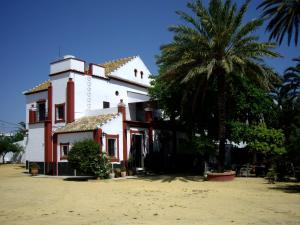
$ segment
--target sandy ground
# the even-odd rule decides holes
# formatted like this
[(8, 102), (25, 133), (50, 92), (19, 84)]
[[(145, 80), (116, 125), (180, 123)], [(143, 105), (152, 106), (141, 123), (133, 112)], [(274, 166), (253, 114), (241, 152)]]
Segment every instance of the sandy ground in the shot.
[(289, 184), (285, 183), (275, 184), (267, 184), (264, 179), (256, 178), (239, 178), (231, 182), (204, 182), (198, 177), (163, 176), (135, 179), (90, 181), (86, 182), (66, 181), (61, 178), (30, 177), (21, 165), (0, 165), (0, 225), (21, 224), (64, 224), (68, 225), (83, 224), (201, 224), (209, 225), (226, 224), (255, 224), (259, 225), (266, 224), (282, 224), (286, 225), (293, 224), (300, 224), (300, 184)]

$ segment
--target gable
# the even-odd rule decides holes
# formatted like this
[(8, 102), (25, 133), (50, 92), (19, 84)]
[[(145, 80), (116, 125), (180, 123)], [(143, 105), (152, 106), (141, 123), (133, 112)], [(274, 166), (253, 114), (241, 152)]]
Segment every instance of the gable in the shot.
[(143, 85), (150, 86), (150, 81), (149, 77), (151, 74), (149, 70), (139, 56), (138, 56), (131, 58), (128, 62), (122, 65), (108, 74), (108, 77), (114, 77), (134, 82), (135, 83), (141, 84)]

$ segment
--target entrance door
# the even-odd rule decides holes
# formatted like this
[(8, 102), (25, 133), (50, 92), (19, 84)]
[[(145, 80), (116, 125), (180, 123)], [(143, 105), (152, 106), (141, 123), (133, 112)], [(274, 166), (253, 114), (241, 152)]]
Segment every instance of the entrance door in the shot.
[(143, 166), (143, 156), (142, 152), (143, 148), (143, 135), (139, 134), (133, 134), (132, 137), (132, 151), (133, 163), (136, 168), (142, 168)]

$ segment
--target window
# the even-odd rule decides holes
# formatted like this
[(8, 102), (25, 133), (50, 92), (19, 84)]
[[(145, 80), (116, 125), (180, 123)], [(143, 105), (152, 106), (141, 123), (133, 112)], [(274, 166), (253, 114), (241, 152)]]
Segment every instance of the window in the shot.
[(69, 143), (61, 143), (60, 146), (60, 153), (61, 151), (60, 158), (61, 160), (66, 159), (68, 158), (69, 148)]
[(103, 108), (110, 108), (110, 103), (105, 101), (103, 101)]
[(45, 121), (46, 117), (46, 101), (44, 100), (40, 100), (42, 101), (38, 101), (37, 104), (37, 121), (40, 122)]
[(117, 92), (116, 90), (115, 95), (118, 96), (119, 94), (118, 90)]
[(119, 161), (119, 135), (112, 135), (106, 134), (106, 151), (108, 156), (111, 157), (111, 161)]
[(61, 104), (56, 104), (55, 107), (55, 120), (56, 124), (58, 122), (64, 122), (65, 120), (65, 103)]
[(137, 69), (134, 69), (134, 74), (136, 78), (137, 76)]
[(143, 71), (140, 72), (141, 78), (142, 80), (143, 78)]
[(109, 156), (113, 156), (113, 158), (116, 154), (116, 139), (108, 139), (108, 154)]

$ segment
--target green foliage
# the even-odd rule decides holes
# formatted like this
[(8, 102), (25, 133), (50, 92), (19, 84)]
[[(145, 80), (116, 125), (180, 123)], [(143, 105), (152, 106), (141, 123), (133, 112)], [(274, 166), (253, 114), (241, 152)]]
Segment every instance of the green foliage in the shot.
[[(180, 84), (177, 82), (170, 82), (166, 80), (162, 79), (158, 76), (152, 76), (151, 86), (148, 91), (152, 99), (158, 101), (159, 105), (166, 115), (170, 117), (171, 115), (176, 114), (178, 115), (180, 105), (177, 103), (180, 102), (182, 92), (182, 88)], [(174, 99), (176, 99), (179, 101), (174, 101)]]
[(228, 101), (227, 99), (228, 110), (227, 114), (229, 120), (236, 120), (244, 122), (248, 121), (249, 124), (258, 123), (263, 120), (268, 124), (272, 124), (274, 120), (278, 117), (276, 110), (276, 106), (271, 96), (263, 89), (254, 84), (248, 78), (244, 77), (232, 76), (231, 79), (228, 90)]
[(248, 125), (244, 123), (238, 122), (231, 122), (230, 125), (231, 136), (231, 140), (237, 143), (242, 142), (242, 141), (247, 143), (247, 147), (252, 151), (261, 153), (268, 156), (277, 155), (283, 155), (286, 151), (284, 147), (283, 148), (285, 139), (283, 131), (279, 129), (267, 128), (266, 123), (260, 123), (256, 125)]
[(300, 16), (300, 0), (264, 0), (258, 7), (263, 9), (262, 17), (269, 20), (266, 30), (270, 32), (270, 39), (274, 39), (281, 44), (284, 37), (287, 33), (288, 41), (288, 46), (294, 34), (294, 41), (296, 46), (298, 43)]
[(217, 147), (215, 143), (211, 139), (204, 135), (200, 135), (202, 136), (194, 136), (191, 141), (193, 149), (197, 152), (201, 154), (202, 156), (206, 156), (213, 155), (216, 151)]
[(107, 178), (109, 174), (111, 166), (109, 162), (108, 158), (105, 153), (100, 153), (100, 145), (92, 140), (83, 140), (85, 141), (78, 142), (74, 144), (68, 155), (68, 160), (72, 167), (81, 171), (86, 174), (90, 174), (99, 177), (103, 178)]
[(265, 124), (263, 123), (262, 123), (252, 127), (252, 129), (250, 129), (249, 136), (247, 142), (249, 149), (253, 151), (260, 152), (266, 155), (276, 155), (276, 154), (280, 155), (284, 153), (285, 153), (285, 148), (283, 147), (284, 143), (284, 135), (282, 131), (283, 130), (278, 130), (271, 128), (267, 128)]
[(0, 154), (2, 157), (3, 163), (5, 163), (4, 158), (5, 160), (5, 155), (10, 152), (15, 153), (21, 152), (23, 151), (23, 147), (17, 144), (14, 144), (14, 137), (12, 137), (0, 136)]

